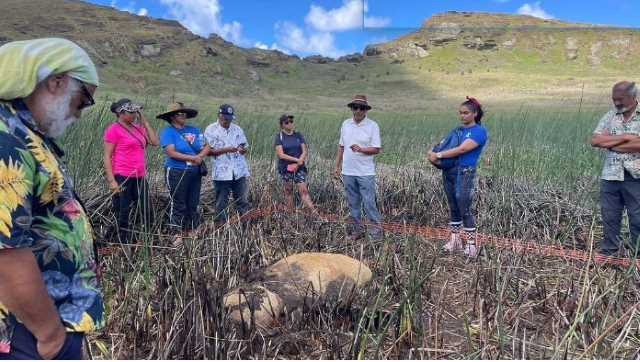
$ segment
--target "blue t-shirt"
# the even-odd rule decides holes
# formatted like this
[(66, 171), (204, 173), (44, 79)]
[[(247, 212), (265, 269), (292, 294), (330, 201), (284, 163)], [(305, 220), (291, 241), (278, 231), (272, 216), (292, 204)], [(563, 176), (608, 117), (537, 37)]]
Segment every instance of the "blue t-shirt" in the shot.
[(165, 166), (170, 168), (183, 169), (191, 167), (197, 167), (197, 165), (189, 164), (185, 161), (170, 158), (165, 150), (166, 146), (173, 144), (176, 151), (183, 154), (194, 155), (201, 151), (204, 145), (204, 137), (198, 128), (187, 125), (186, 124), (182, 129), (178, 129), (172, 126), (170, 126), (163, 128), (160, 134), (160, 144), (164, 151)]
[[(292, 135), (289, 135), (281, 131), (276, 134), (274, 138), (274, 146), (282, 145), (284, 154), (292, 157), (299, 158), (303, 152), (302, 148), (302, 144), (305, 144), (305, 140), (302, 134), (294, 131)], [(279, 159), (278, 162), (278, 171), (281, 173), (285, 173), (288, 164), (295, 163), (290, 161)], [(303, 163), (302, 168), (306, 169)]]
[(459, 166), (464, 167), (472, 166), (476, 166), (483, 148), (488, 140), (488, 137), (486, 129), (480, 125), (475, 125), (468, 128), (462, 128), (462, 142), (468, 139), (470, 139), (477, 143), (479, 146), (472, 150), (464, 154), (459, 156)]

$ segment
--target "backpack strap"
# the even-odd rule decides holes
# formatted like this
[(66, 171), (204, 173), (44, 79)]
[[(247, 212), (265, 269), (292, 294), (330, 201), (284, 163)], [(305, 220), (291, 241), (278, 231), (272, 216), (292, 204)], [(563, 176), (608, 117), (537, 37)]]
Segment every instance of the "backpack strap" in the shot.
[(137, 133), (141, 135), (145, 141), (146, 142), (143, 142), (130, 131), (127, 127), (123, 125), (118, 121), (116, 123), (123, 129), (133, 138), (135, 139), (142, 148), (144, 150), (148, 141), (145, 135), (138, 130), (134, 127), (132, 125), (132, 127), (136, 132)]

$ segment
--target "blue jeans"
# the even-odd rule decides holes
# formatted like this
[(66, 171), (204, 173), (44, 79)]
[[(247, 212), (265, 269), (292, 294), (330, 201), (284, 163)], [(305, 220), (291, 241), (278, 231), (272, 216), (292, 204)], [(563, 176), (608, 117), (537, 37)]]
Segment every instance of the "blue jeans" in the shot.
[[(15, 327), (11, 340), (11, 348), (10, 353), (0, 353), (0, 360), (43, 360), (37, 350), (37, 341), (33, 334), (22, 324), (18, 323)], [(56, 360), (82, 360), (82, 350), (84, 337), (84, 333), (71, 332), (67, 332), (65, 340), (60, 350), (53, 359)]]
[(475, 221), (471, 209), (473, 199), (474, 187), (474, 180), (476, 172), (475, 167), (454, 167), (447, 170), (443, 170), (443, 183), (449, 207), (450, 215), (450, 225), (458, 225), (463, 224), (464, 229), (476, 229)]
[(201, 176), (198, 168), (179, 169), (171, 168), (166, 168), (166, 180), (169, 190), (171, 203), (169, 212), (170, 226), (178, 231), (189, 231), (197, 228), (200, 222), (200, 216), (197, 210), (200, 201), (201, 181)]
[(376, 225), (369, 228), (369, 235), (373, 237), (381, 236), (382, 230), (380, 225), (381, 221), (381, 216), (377, 208), (376, 201), (376, 193), (375, 176), (356, 176), (342, 175), (343, 182), (344, 184), (351, 216), (355, 225), (355, 232), (361, 232), (363, 228), (362, 223), (362, 214), (361, 210), (363, 207), (369, 223)]
[[(603, 225), (603, 239), (600, 245), (600, 252), (607, 255), (615, 254), (622, 245), (635, 252), (640, 234), (640, 179), (635, 179), (625, 171), (624, 181), (614, 181), (602, 180), (600, 187), (600, 202)], [(621, 224), (624, 209), (626, 209), (629, 222), (629, 228), (630, 240), (624, 240), (621, 236)]]
[(229, 202), (229, 196), (232, 192), (235, 205), (236, 211), (241, 215), (247, 212), (250, 207), (248, 200), (248, 184), (246, 176), (238, 179), (226, 181), (220, 181), (214, 180), (214, 186), (216, 199), (215, 203), (216, 209), (215, 221), (227, 220), (227, 214), (226, 210)]

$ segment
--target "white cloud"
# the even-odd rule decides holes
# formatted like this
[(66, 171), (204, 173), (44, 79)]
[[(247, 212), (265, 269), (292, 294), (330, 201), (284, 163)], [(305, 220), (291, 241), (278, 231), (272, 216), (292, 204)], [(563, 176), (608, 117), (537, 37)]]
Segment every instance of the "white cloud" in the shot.
[(275, 46), (279, 50), (289, 53), (297, 53), (303, 55), (321, 55), (335, 58), (345, 55), (347, 51), (340, 49), (336, 46), (334, 32), (361, 28), (364, 16), (364, 25), (368, 27), (382, 27), (390, 24), (390, 18), (365, 16), (368, 11), (368, 6), (366, 0), (343, 0), (343, 6), (336, 8), (328, 9), (312, 4), (304, 20), (307, 28), (302, 28), (289, 21), (282, 21), (275, 24), (275, 36), (277, 43), (272, 44), (272, 50)]
[(335, 40), (333, 34), (326, 32), (313, 32), (307, 35), (305, 31), (291, 22), (286, 21), (275, 24), (276, 38), (285, 48), (295, 52), (306, 54), (318, 54), (335, 58), (346, 54), (346, 52), (337, 48), (335, 44)]
[(273, 43), (269, 46), (259, 41), (258, 41), (254, 43), (253, 47), (264, 50), (277, 50), (286, 54), (291, 54), (288, 50), (281, 48), (277, 43)]
[(363, 23), (363, 15), (365, 27), (382, 27), (387, 26), (390, 22), (390, 18), (380, 17), (368, 17), (364, 15), (368, 12), (368, 6), (365, 0), (344, 0), (342, 7), (326, 10), (320, 6), (312, 4), (310, 10), (305, 18), (305, 22), (318, 31), (326, 32), (343, 31), (362, 27)]
[(148, 15), (148, 10), (145, 8), (141, 8), (137, 11), (135, 10), (136, 6), (136, 5), (135, 1), (131, 1), (125, 6), (119, 6), (116, 0), (111, 0), (110, 5), (110, 7), (123, 11), (124, 11), (140, 16), (144, 16)]
[(221, 7), (218, 0), (160, 0), (160, 2), (168, 7), (169, 14), (192, 32), (198, 35), (205, 37), (209, 36), (211, 33), (215, 33), (227, 40), (240, 45), (246, 45), (247, 41), (242, 37), (242, 26), (239, 22), (235, 21), (227, 23), (223, 23), (221, 16)]
[(542, 9), (540, 1), (538, 1), (532, 4), (526, 3), (521, 6), (517, 11), (518, 14), (524, 15), (528, 15), (544, 19), (552, 19), (555, 17), (548, 13), (543, 9)]

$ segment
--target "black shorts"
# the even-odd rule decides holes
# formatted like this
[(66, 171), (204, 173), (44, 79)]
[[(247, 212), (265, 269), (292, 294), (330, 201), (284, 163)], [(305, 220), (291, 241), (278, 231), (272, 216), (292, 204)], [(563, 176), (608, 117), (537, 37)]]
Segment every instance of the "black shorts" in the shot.
[[(21, 359), (39, 360), (42, 359), (37, 350), (37, 340), (29, 330), (22, 324), (18, 323), (15, 327), (11, 342), (11, 353), (0, 353), (0, 360), (12, 359), (10, 360)], [(84, 333), (72, 332), (67, 332), (66, 337), (61, 349), (53, 359), (66, 359), (79, 360), (83, 358), (82, 350), (84, 338)]]
[(284, 182), (305, 183), (306, 181), (307, 172), (305, 168), (301, 168), (294, 172), (290, 172), (286, 171), (284, 172), (280, 172), (280, 176), (281, 178)]

